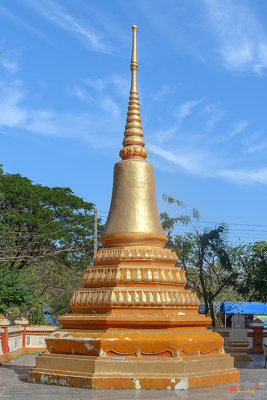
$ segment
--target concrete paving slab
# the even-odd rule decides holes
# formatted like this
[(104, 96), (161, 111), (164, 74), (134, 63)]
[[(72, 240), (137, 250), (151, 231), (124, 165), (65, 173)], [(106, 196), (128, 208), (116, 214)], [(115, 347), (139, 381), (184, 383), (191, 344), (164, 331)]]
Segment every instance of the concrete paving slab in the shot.
[(264, 368), (264, 360), (263, 355), (253, 355), (253, 362), (244, 361), (236, 363), (236, 367), (240, 369), (241, 375), (241, 380), (240, 384), (230, 384), (198, 389), (193, 389), (188, 391), (178, 390), (173, 391), (163, 390), (101, 390), (97, 391), (84, 389), (44, 385), (31, 384), (27, 382), (28, 373), (35, 364), (35, 356), (30, 354), (18, 358), (10, 362), (0, 366), (0, 399), (25, 400), (55, 400), (67, 400), (71, 399), (80, 400), (110, 400), (114, 399), (118, 400), (151, 399), (164, 399), (209, 400), (213, 399), (218, 400), (241, 400), (248, 399), (267, 400), (267, 369)]

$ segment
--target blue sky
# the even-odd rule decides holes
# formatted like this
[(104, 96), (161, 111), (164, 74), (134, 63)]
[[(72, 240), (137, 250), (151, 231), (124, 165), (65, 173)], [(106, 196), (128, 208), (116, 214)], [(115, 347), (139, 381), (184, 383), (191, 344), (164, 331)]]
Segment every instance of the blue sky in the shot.
[[(267, 2), (256, 0), (243, 1), (227, 0), (141, 0), (129, 1), (103, 0), (99, 1), (73, 0), (0, 0), (0, 140), (1, 162), (8, 173), (19, 173), (42, 185), (71, 187), (76, 194), (95, 203), (104, 217), (109, 208), (112, 186), (113, 165), (119, 158), (126, 116), (130, 83), (131, 25), (137, 24), (138, 56), (138, 82), (142, 121), (149, 161), (154, 164), (159, 212), (167, 210), (175, 216), (176, 208), (167, 206), (162, 199), (162, 193), (166, 193), (198, 209), (202, 216), (201, 228), (225, 221), (230, 224), (230, 237), (233, 243), (267, 239), (267, 161), (266, 157), (267, 145), (266, 129), (267, 125)], [(184, 228), (177, 227), (177, 232), (183, 232)]]

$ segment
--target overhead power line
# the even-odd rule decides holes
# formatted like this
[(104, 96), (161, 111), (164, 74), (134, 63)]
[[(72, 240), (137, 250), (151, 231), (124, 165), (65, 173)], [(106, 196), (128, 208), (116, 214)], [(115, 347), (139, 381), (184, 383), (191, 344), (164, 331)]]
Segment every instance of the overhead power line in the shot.
[[(196, 223), (198, 224), (207, 224), (218, 225), (225, 224), (231, 226), (229, 225), (243, 226), (260, 227), (266, 227), (267, 229), (267, 224), (257, 224), (241, 223), (227, 222), (222, 220), (218, 221), (205, 221), (201, 220)], [(103, 213), (108, 214), (109, 211), (107, 211), (99, 210), (98, 213)]]
[(235, 223), (223, 221), (218, 222), (206, 221), (201, 221), (201, 220), (196, 223), (201, 224), (206, 224), (219, 225), (224, 224), (228, 225), (243, 226), (247, 226), (256, 227), (254, 226), (261, 227), (266, 227), (267, 229), (267, 225), (261, 224), (253, 224), (239, 223)]

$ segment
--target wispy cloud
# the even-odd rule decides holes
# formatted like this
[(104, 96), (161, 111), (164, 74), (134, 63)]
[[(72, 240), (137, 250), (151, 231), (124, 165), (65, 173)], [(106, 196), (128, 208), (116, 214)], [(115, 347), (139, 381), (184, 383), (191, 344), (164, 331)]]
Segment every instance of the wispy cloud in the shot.
[(236, 122), (233, 127), (229, 134), (230, 137), (234, 137), (238, 135), (246, 129), (250, 124), (251, 123), (245, 120), (241, 120), (237, 122)]
[(168, 150), (164, 149), (161, 147), (156, 145), (150, 144), (148, 146), (148, 150), (157, 155), (163, 158), (167, 161), (179, 166), (188, 172), (200, 175), (203, 174), (202, 168), (203, 162), (203, 158), (201, 152), (193, 151), (187, 151), (183, 149), (176, 149), (175, 152)]
[(125, 76), (117, 75), (113, 75), (108, 78), (108, 79), (113, 86), (114, 87), (114, 91), (119, 95), (123, 97), (127, 97), (129, 96), (130, 88), (130, 80), (129, 76), (127, 79)]
[(204, 0), (207, 12), (207, 17), (210, 25), (216, 34), (219, 40), (219, 53), (226, 68), (236, 71), (251, 71), (261, 74), (267, 67), (267, 36), (260, 22), (248, 7), (248, 3), (244, 1), (230, 0)]
[(70, 86), (67, 90), (68, 93), (81, 100), (86, 102), (90, 102), (94, 99), (93, 98), (88, 91), (87, 91), (80, 85), (79, 85), (76, 84), (71, 87)]
[[(267, 144), (264, 138), (264, 133), (260, 131), (252, 131), (253, 127), (252, 123), (244, 119), (232, 121), (228, 111), (223, 109), (219, 103), (209, 103), (204, 96), (200, 99), (181, 102), (179, 106), (174, 108), (167, 125), (165, 120), (165, 128), (153, 130), (153, 134), (149, 135), (148, 146), (149, 151), (159, 158), (158, 168), (173, 170), (183, 170), (187, 173), (204, 177), (228, 180), (236, 184), (257, 183), (265, 184), (265, 172), (266, 158), (264, 154)], [(164, 159), (164, 164), (159, 161)]]
[[(15, 128), (41, 135), (71, 138), (85, 141), (98, 148), (107, 148), (116, 144), (116, 137), (118, 137), (118, 143), (120, 142), (119, 137), (123, 128), (123, 120), (121, 116), (120, 109), (115, 100), (108, 96), (104, 96), (100, 99), (94, 99), (93, 106), (85, 111), (77, 112), (70, 111), (58, 112), (52, 109), (38, 109), (26, 106), (29, 95), (22, 87), (22, 83), (18, 81), (14, 81), (7, 84), (0, 82), (0, 131), (5, 132), (7, 128)], [(98, 139), (101, 134), (101, 140)]]
[(112, 92), (117, 94), (123, 97), (127, 97), (129, 96), (130, 86), (130, 80), (124, 76), (120, 75), (112, 75), (102, 78), (96, 78), (94, 79), (90, 78), (86, 78), (82, 80), (82, 84), (83, 83), (87, 86), (92, 88), (96, 91), (102, 94), (104, 90), (106, 90), (110, 85), (112, 88)]
[(194, 108), (198, 105), (204, 101), (204, 96), (203, 98), (195, 100), (186, 101), (180, 104), (175, 112), (177, 118), (179, 119), (183, 119), (187, 117), (192, 114)]
[(191, 174), (207, 177), (222, 178), (239, 185), (256, 184), (267, 184), (267, 168), (249, 169), (241, 169), (237, 170), (231, 169), (223, 169), (219, 167), (219, 163), (207, 152), (195, 151), (185, 150), (187, 149), (171, 151), (156, 145), (149, 145), (147, 150), (159, 156), (171, 164), (178, 166), (187, 172)]
[(267, 184), (267, 168), (260, 168), (262, 169), (250, 170), (223, 170), (219, 171), (219, 175), (238, 184), (252, 184), (254, 183)]
[[(184, 119), (185, 119), (193, 113), (195, 108), (206, 99), (204, 98), (185, 101), (181, 103), (176, 107), (172, 111), (172, 116), (175, 119), (174, 124), (163, 128), (158, 128), (154, 131), (153, 135), (157, 142), (160, 143), (166, 142), (179, 133), (181, 133), (181, 128)], [(169, 89), (163, 87), (162, 92), (163, 96)], [(156, 96), (154, 99), (154, 101), (160, 100), (160, 97)], [(162, 94), (160, 92), (159, 91), (158, 95)]]
[(2, 5), (0, 5), (0, 14), (8, 18), (18, 25), (29, 31), (34, 34), (43, 39), (47, 41), (47, 39), (45, 35), (39, 30), (23, 20), (23, 19), (10, 12), (7, 8)]
[(243, 147), (243, 150), (245, 154), (250, 154), (254, 153), (261, 152), (267, 147), (267, 141), (265, 140), (265, 136), (262, 131), (256, 131), (254, 132), (249, 134), (243, 138), (242, 137), (241, 143)]
[(208, 133), (210, 133), (213, 129), (216, 124), (220, 121), (221, 121), (225, 114), (225, 111), (217, 104), (209, 104), (204, 106), (203, 110), (208, 116), (208, 118), (206, 122), (207, 132)]
[(19, 81), (13, 81), (10, 85), (6, 85), (0, 82), (0, 127), (14, 127), (22, 125), (26, 122), (27, 118), (27, 112), (22, 108), (22, 103), (25, 98), (25, 93), (22, 89)]
[(12, 60), (2, 55), (0, 57), (0, 65), (1, 65), (9, 72), (7, 73), (13, 74), (17, 73), (19, 70), (19, 66), (17, 61), (16, 60)]
[(252, 153), (262, 152), (263, 150), (267, 148), (267, 142), (259, 142), (261, 143), (254, 144), (247, 147), (245, 151), (247, 154)]
[(65, 8), (61, 5), (55, 1), (51, 0), (25, 0), (28, 5), (36, 12), (50, 22), (53, 23), (63, 30), (76, 37), (86, 45), (87, 47), (96, 52), (106, 53), (110, 53), (111, 49), (110, 44), (104, 41), (100, 34), (96, 33), (94, 29), (71, 14), (67, 12)]
[(111, 115), (115, 117), (119, 117), (120, 115), (120, 108), (116, 102), (112, 97), (108, 96), (105, 97), (100, 100), (100, 107), (105, 111), (109, 113), (111, 113)]
[(153, 96), (153, 100), (157, 101), (161, 101), (169, 94), (173, 92), (173, 88), (171, 86), (167, 85), (162, 85), (162, 86), (159, 91), (154, 94)]
[(86, 78), (87, 79), (83, 79), (83, 83), (90, 87), (91, 87), (95, 90), (99, 92), (103, 91), (103, 90), (106, 86), (106, 81), (105, 79), (97, 78), (96, 79)]
[(155, 131), (153, 134), (154, 137), (158, 143), (162, 143), (169, 139), (171, 137), (175, 134), (177, 133), (177, 127), (172, 127), (168, 128)]

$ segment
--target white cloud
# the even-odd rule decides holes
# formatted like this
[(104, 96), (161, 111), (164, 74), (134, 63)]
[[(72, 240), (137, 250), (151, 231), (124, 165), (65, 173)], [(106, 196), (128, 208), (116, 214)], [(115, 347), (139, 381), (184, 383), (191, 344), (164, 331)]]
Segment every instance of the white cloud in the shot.
[(216, 123), (218, 123), (224, 117), (225, 113), (220, 107), (218, 104), (208, 104), (203, 107), (204, 114), (205, 113), (209, 115), (209, 116), (206, 122), (207, 132), (208, 133), (210, 133), (214, 127)]
[(120, 108), (112, 97), (107, 96), (103, 98), (102, 98), (100, 102), (100, 107), (105, 111), (109, 113), (115, 117), (119, 117), (120, 115)]
[(173, 89), (171, 86), (166, 85), (162, 85), (161, 89), (153, 95), (153, 100), (158, 101), (162, 101), (168, 94), (172, 93)]
[(260, 143), (251, 145), (246, 148), (245, 151), (247, 154), (252, 153), (260, 152), (264, 150), (265, 148), (266, 150), (267, 144), (266, 142), (262, 142)]
[(8, 59), (8, 58), (1, 55), (0, 58), (0, 65), (1, 65), (9, 72), (7, 73), (13, 74), (18, 72), (19, 71), (19, 67), (17, 61)]
[[(119, 76), (110, 76), (105, 78), (89, 79), (87, 78), (82, 80), (83, 86), (79, 85), (75, 85), (68, 89), (68, 92), (78, 98), (88, 103), (96, 103), (103, 110), (111, 114), (115, 117), (120, 117), (121, 111), (120, 107), (115, 100), (113, 96), (106, 94), (109, 93), (116, 93), (121, 96), (125, 97), (127, 89), (127, 95), (129, 92), (130, 83), (123, 77)], [(93, 96), (88, 92), (88, 88), (92, 89), (95, 91)]]
[(111, 49), (109, 44), (103, 41), (101, 35), (96, 33), (92, 27), (90, 27), (66, 11), (63, 7), (52, 0), (26, 0), (26, 4), (27, 4), (35, 11), (43, 17), (56, 25), (70, 34), (75, 36), (84, 43), (92, 50), (96, 52), (106, 53), (110, 53)]
[[(93, 103), (94, 107), (90, 108), (85, 111), (76, 113), (71, 111), (59, 112), (49, 109), (35, 109), (26, 106), (28, 95), (23, 89), (20, 82), (15, 81), (8, 84), (4, 84), (0, 82), (0, 130), (5, 133), (5, 128), (14, 128), (42, 135), (72, 138), (86, 141), (95, 147), (107, 148), (117, 143), (119, 147), (120, 140), (119, 136), (123, 133), (123, 119), (121, 118), (120, 109), (114, 99), (107, 96), (100, 99), (95, 99)], [(99, 138), (101, 134), (101, 141)]]
[(252, 71), (260, 74), (267, 66), (267, 36), (261, 24), (252, 12), (247, 6), (247, 2), (234, 0), (204, 0), (206, 7), (209, 24), (216, 33), (219, 40), (219, 52), (227, 69), (238, 71)]
[(91, 87), (95, 90), (100, 92), (106, 87), (106, 83), (105, 79), (102, 79), (98, 78), (94, 79), (86, 78), (87, 79), (83, 79), (83, 83), (90, 87)]
[(172, 127), (168, 129), (167, 128), (165, 129), (159, 130), (153, 133), (154, 138), (156, 139), (158, 143), (162, 143), (171, 137), (177, 132), (177, 128), (176, 127)]
[(93, 99), (91, 95), (85, 89), (79, 85), (75, 85), (70, 88), (67, 89), (67, 92), (77, 98), (83, 101), (87, 102), (91, 102)]
[[(267, 146), (262, 137), (262, 132), (247, 132), (246, 129), (252, 124), (244, 119), (230, 123), (231, 128), (225, 133), (225, 127), (217, 124), (224, 119), (227, 114), (218, 103), (206, 103), (204, 98), (182, 102), (176, 111), (174, 120), (167, 125), (165, 129), (153, 130), (153, 140), (157, 142), (147, 146), (150, 152), (159, 157), (159, 162), (156, 164), (161, 168), (169, 168), (173, 165), (174, 172), (177, 167), (181, 168), (188, 173), (205, 177), (222, 178), (226, 180), (230, 180), (234, 183), (246, 183), (246, 176), (248, 176), (248, 184), (252, 181), (256, 181), (263, 184), (265, 180), (261, 178), (265, 168), (252, 170), (256, 162), (264, 161), (264, 151)], [(244, 167), (244, 161), (246, 166), (250, 165), (251, 171), (247, 172)], [(232, 165), (239, 166), (238, 170), (233, 170), (228, 166)], [(203, 103), (196, 112), (194, 108)], [(257, 160), (252, 154), (257, 152)], [(162, 167), (160, 159), (164, 160), (164, 164)], [(152, 132), (147, 138), (151, 139)], [(194, 126), (198, 126), (194, 133)], [(183, 128), (180, 127), (183, 121)], [(190, 118), (185, 118), (190, 115)]]
[(123, 97), (127, 97), (129, 96), (130, 88), (130, 79), (120, 75), (113, 75), (103, 78), (98, 78), (94, 79), (88, 78), (82, 80), (82, 81), (85, 85), (90, 87), (94, 89), (96, 91), (100, 93), (102, 93), (108, 86), (112, 86), (112, 90), (113, 94), (115, 92), (119, 95)]
[(208, 132), (212, 131), (212, 130), (217, 123), (222, 120), (224, 113), (223, 111), (219, 111), (215, 113), (208, 119), (207, 124)]
[(219, 171), (219, 175), (232, 181), (235, 183), (240, 184), (252, 184), (254, 183), (267, 184), (267, 168), (260, 168), (262, 169), (250, 170), (223, 170)]
[(14, 81), (9, 85), (5, 85), (0, 83), (0, 128), (7, 127), (15, 127), (21, 124), (24, 124), (27, 118), (27, 113), (21, 105), (25, 97), (25, 92), (21, 88), (19, 81)]
[(233, 128), (230, 132), (229, 136), (231, 137), (235, 137), (236, 136), (245, 130), (250, 124), (248, 121), (244, 120), (240, 120), (234, 124)]
[[(38, 134), (83, 140), (96, 148), (109, 148), (115, 146), (119, 147), (123, 130), (123, 117), (121, 113), (121, 109), (113, 97), (102, 94), (92, 101), (93, 106), (82, 112), (57, 112), (51, 109), (33, 109), (26, 106), (29, 95), (23, 88), (21, 82), (11, 80), (10, 84), (0, 83), (0, 128), (4, 133), (6, 127), (20, 129), (33, 133)], [(228, 167), (233, 161), (238, 162), (237, 153), (233, 153), (233, 157), (223, 148), (211, 148), (210, 141), (204, 142), (203, 139), (189, 142), (181, 140), (179, 146), (167, 142), (177, 132), (174, 127), (161, 132), (167, 144), (163, 147), (161, 143), (148, 145), (149, 151), (171, 165), (178, 167), (191, 174), (207, 177), (221, 178), (237, 184), (267, 184), (267, 168), (243, 168), (240, 162), (240, 168), (232, 169)], [(266, 143), (262, 141), (262, 132), (256, 132), (248, 137), (248, 142), (243, 144), (247, 154), (254, 152), (263, 152), (266, 147)], [(235, 126), (237, 131), (244, 129), (248, 124), (243, 121), (238, 121)], [(78, 97), (84, 97), (83, 92), (77, 91)], [(257, 161), (261, 160), (257, 156)]]
[(203, 98), (196, 100), (186, 101), (179, 105), (175, 113), (178, 118), (179, 119), (183, 119), (187, 117), (192, 114), (194, 108), (202, 102), (203, 102), (204, 98), (203, 96)]
[(25, 22), (25, 20), (18, 17), (10, 12), (7, 8), (2, 5), (0, 5), (0, 14), (10, 19), (17, 24), (31, 32), (35, 35), (47, 41), (47, 39), (44, 34), (37, 29), (31, 25)]
[(113, 86), (115, 92), (119, 95), (123, 97), (128, 97), (130, 92), (130, 78), (127, 78), (123, 76), (117, 75), (112, 75), (114, 76), (110, 76), (108, 79)]
[(241, 142), (243, 146), (243, 150), (245, 154), (249, 154), (263, 151), (267, 146), (267, 142), (264, 140), (262, 140), (263, 135), (263, 131), (258, 131), (251, 133), (243, 138)]
[(92, 111), (76, 113), (70, 112), (57, 112), (45, 110), (28, 110), (28, 121), (22, 125), (19, 125), (18, 127), (36, 134), (80, 140), (87, 142), (95, 148), (102, 148), (102, 149), (120, 145), (120, 137), (123, 125), (120, 116), (115, 115), (113, 111), (108, 109), (104, 110), (99, 108), (93, 112)]
[[(267, 168), (263, 168), (247, 170), (243, 169), (238, 170), (224, 169), (219, 169), (219, 162), (215, 168), (211, 165), (215, 163), (210, 154), (198, 152), (182, 150), (173, 152), (154, 145), (149, 145), (148, 148), (151, 152), (161, 157), (165, 160), (178, 166), (190, 173), (207, 177), (222, 178), (230, 181), (236, 184), (267, 184)], [(216, 166), (216, 159), (215, 164)]]
[(203, 170), (202, 169), (202, 164), (201, 160), (202, 156), (200, 152), (186, 151), (183, 150), (172, 152), (168, 150), (164, 150), (163, 148), (156, 145), (148, 145), (148, 150), (157, 155), (158, 155), (166, 160), (175, 164), (179, 166), (188, 172), (196, 174), (202, 174)]

